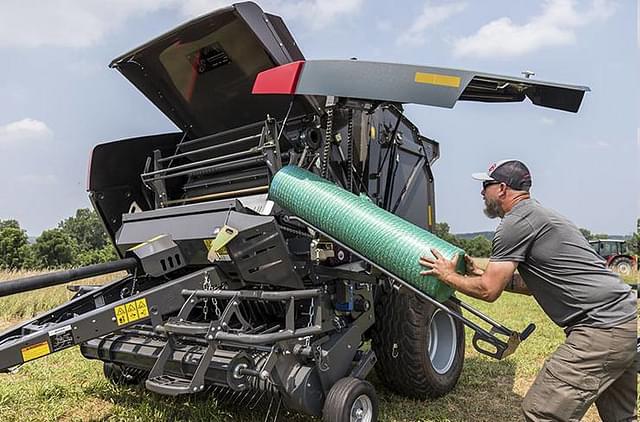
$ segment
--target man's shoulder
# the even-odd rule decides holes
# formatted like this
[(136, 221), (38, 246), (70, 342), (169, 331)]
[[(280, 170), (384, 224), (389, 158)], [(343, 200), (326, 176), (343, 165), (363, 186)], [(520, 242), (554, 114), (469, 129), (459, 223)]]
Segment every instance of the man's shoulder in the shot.
[(531, 198), (518, 202), (514, 207), (502, 220), (508, 224), (516, 224), (525, 222), (531, 225), (536, 221), (541, 219), (545, 219), (549, 212), (549, 210), (543, 206), (536, 200)]

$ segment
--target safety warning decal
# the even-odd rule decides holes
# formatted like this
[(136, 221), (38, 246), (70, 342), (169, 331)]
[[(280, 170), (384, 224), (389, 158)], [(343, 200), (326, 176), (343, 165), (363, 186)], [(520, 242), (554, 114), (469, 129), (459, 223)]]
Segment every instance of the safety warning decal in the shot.
[(67, 325), (48, 332), (51, 345), (52, 352), (54, 352), (70, 347), (74, 345), (74, 343), (71, 325)]
[(118, 326), (137, 321), (141, 319), (149, 317), (149, 313), (147, 305), (146, 298), (135, 300), (115, 307), (114, 310), (116, 321)]
[(47, 355), (51, 353), (48, 342), (44, 341), (21, 349), (21, 352), (24, 363), (25, 362)]

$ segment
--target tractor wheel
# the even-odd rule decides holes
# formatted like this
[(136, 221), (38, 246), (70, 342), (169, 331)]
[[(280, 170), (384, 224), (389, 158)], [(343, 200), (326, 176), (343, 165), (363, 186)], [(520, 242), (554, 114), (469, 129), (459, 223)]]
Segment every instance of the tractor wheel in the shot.
[(378, 413), (378, 400), (373, 385), (366, 381), (351, 377), (347, 377), (339, 380), (334, 384), (327, 395), (323, 409), (323, 422), (373, 422), (377, 421)]
[(633, 264), (632, 260), (626, 257), (618, 257), (613, 260), (611, 264), (611, 268), (615, 271), (623, 275), (630, 275), (633, 270)]
[(142, 378), (138, 372), (138, 370), (110, 362), (104, 362), (103, 369), (104, 376), (112, 383), (116, 385), (135, 385), (141, 383)]
[[(398, 393), (411, 398), (423, 399), (429, 397), (439, 397), (449, 392), (455, 387), (463, 367), (465, 343), (463, 324), (435, 306), (410, 292), (399, 293), (391, 288), (390, 292), (381, 294), (376, 306), (376, 322), (372, 332), (372, 345), (377, 357), (376, 372), (385, 385)], [(452, 309), (460, 313), (459, 306)]]

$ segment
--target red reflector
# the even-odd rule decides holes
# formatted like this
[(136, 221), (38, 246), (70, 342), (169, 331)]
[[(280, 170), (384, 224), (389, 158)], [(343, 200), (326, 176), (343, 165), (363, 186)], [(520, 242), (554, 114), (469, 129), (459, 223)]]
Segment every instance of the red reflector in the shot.
[(263, 71), (257, 75), (252, 91), (253, 94), (295, 94), (297, 82), (303, 66), (304, 61), (297, 61)]

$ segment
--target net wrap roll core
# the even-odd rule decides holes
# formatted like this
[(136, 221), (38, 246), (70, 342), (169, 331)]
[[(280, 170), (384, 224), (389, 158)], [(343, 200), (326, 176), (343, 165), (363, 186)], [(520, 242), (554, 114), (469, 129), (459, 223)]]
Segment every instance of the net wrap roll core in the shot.
[(419, 273), (427, 268), (420, 266), (418, 261), (421, 256), (432, 257), (431, 248), (436, 249), (446, 258), (451, 260), (458, 255), (458, 265), (456, 269), (461, 274), (464, 270), (464, 251), (429, 232), (373, 204), (368, 197), (354, 195), (331, 182), (297, 166), (289, 165), (276, 172), (269, 189), (269, 198), (283, 208), (333, 237), (366, 258), (430, 296), (441, 302), (449, 298), (454, 290), (433, 276), (424, 276)]

